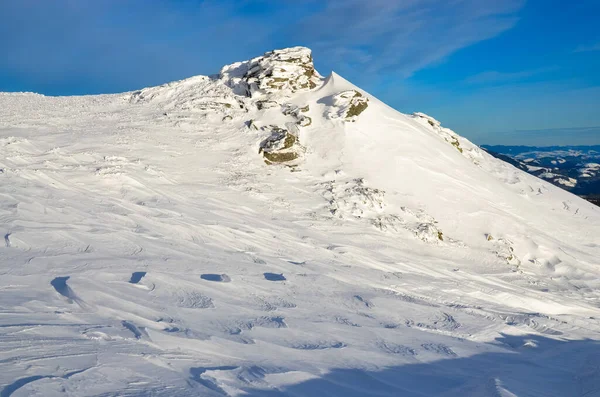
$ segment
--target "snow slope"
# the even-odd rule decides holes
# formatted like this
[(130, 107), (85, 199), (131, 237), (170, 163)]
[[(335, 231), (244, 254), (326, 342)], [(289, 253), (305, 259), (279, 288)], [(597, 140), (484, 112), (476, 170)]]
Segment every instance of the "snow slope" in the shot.
[(0, 93), (0, 213), (5, 245), (0, 248), (0, 396), (216, 396), (224, 395), (277, 396), (600, 396), (600, 260), (600, 208), (494, 158), (427, 115), (402, 115), (336, 74), (323, 78), (314, 70), (309, 49), (295, 47), (224, 67), (219, 75), (197, 77), (131, 93), (80, 97), (49, 97), (27, 93)]

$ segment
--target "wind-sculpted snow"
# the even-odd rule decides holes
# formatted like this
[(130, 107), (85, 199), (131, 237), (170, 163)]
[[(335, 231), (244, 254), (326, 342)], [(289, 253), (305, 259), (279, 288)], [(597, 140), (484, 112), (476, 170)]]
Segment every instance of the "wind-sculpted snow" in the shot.
[(598, 339), (600, 311), (600, 213), (597, 207), (492, 157), (430, 116), (401, 114), (334, 73), (324, 79), (314, 70), (309, 49), (292, 48), (224, 67), (219, 75), (201, 76), (124, 94), (78, 97), (49, 97), (33, 94), (0, 94), (0, 216), (4, 241), (0, 248), (0, 396), (141, 396), (295, 395), (382, 396), (593, 396), (600, 388)]

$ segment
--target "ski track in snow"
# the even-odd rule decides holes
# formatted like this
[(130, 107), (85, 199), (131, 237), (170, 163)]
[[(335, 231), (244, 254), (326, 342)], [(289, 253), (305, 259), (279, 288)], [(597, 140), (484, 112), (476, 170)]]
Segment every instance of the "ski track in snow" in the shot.
[[(493, 158), (426, 115), (403, 116), (333, 73), (329, 78), (293, 81), (301, 89), (247, 97), (239, 92), (239, 75), (250, 66), (243, 63), (226, 66), (220, 80), (201, 76), (133, 93), (79, 97), (48, 97), (30, 93), (0, 95), (0, 215), (5, 244), (0, 249), (0, 396), (212, 395), (475, 396), (600, 396), (600, 274), (600, 213), (595, 206)], [(294, 166), (266, 165), (258, 147), (272, 134), (270, 125), (287, 126), (300, 134)], [(336, 94), (355, 90), (368, 98), (368, 107), (361, 115), (342, 119), (352, 104)], [(261, 85), (267, 91), (281, 80)]]

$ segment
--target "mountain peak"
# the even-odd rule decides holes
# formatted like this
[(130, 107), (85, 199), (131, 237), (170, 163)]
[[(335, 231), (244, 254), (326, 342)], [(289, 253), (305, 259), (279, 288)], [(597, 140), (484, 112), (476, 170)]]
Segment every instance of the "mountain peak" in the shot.
[(300, 91), (306, 91), (317, 87), (322, 82), (322, 78), (314, 68), (311, 50), (305, 47), (292, 47), (267, 52), (263, 55), (244, 62), (239, 62), (223, 67), (220, 73), (220, 78), (227, 82), (238, 94), (243, 94), (249, 97), (258, 96), (283, 91), (294, 93)]

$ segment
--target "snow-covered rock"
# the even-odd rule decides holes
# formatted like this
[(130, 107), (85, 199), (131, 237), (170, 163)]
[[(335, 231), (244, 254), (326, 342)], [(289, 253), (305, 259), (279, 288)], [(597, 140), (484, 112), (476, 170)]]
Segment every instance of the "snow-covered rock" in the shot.
[(264, 156), (265, 160), (268, 164), (279, 163), (289, 163), (298, 159), (303, 151), (303, 148), (299, 145), (297, 135), (285, 129), (275, 126), (271, 126), (271, 135), (261, 142), (259, 152)]
[(242, 92), (249, 96), (268, 94), (284, 91), (292, 93), (305, 91), (316, 88), (321, 83), (321, 76), (315, 71), (310, 49), (303, 47), (295, 47), (286, 49), (272, 51), (249, 61), (226, 66), (220, 71), (220, 78), (225, 81), (238, 93)]
[(348, 90), (333, 96), (333, 104), (327, 116), (331, 119), (342, 119), (345, 121), (355, 121), (358, 116), (368, 107), (368, 98), (364, 97), (358, 90)]

